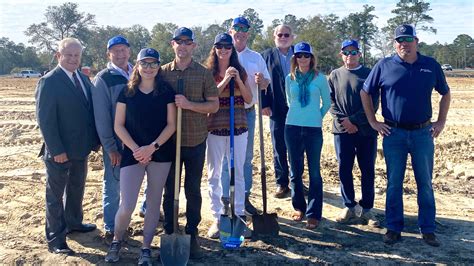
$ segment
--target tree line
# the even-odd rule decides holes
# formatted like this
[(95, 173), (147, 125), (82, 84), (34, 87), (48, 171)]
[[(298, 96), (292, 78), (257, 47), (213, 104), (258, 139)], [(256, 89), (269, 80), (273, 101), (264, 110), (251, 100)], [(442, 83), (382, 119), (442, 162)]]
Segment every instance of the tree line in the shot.
[[(174, 56), (169, 41), (178, 25), (170, 22), (155, 24), (150, 31), (141, 25), (133, 25), (129, 27), (97, 26), (94, 14), (80, 12), (78, 3), (69, 2), (56, 6), (49, 6), (44, 13), (45, 21), (31, 25), (24, 31), (32, 47), (21, 43), (17, 44), (5, 37), (0, 38), (0, 74), (11, 73), (23, 68), (29, 68), (43, 71), (55, 66), (54, 55), (58, 41), (66, 37), (77, 37), (85, 47), (83, 54), (82, 64), (96, 70), (102, 69), (107, 64), (106, 49), (107, 40), (113, 36), (121, 34), (127, 38), (132, 48), (132, 59), (141, 48), (152, 47), (160, 52), (162, 62), (170, 62)], [(394, 53), (392, 35), (396, 26), (405, 23), (414, 24), (418, 32), (423, 31), (435, 34), (437, 30), (429, 25), (435, 20), (427, 14), (431, 10), (430, 3), (420, 0), (400, 0), (392, 11), (395, 16), (389, 19), (386, 27), (380, 28), (375, 23), (374, 6), (364, 5), (362, 11), (350, 13), (345, 17), (340, 18), (334, 14), (312, 16), (300, 19), (291, 13), (273, 21), (266, 29), (257, 12), (250, 7), (238, 16), (245, 16), (251, 24), (249, 42), (250, 49), (261, 51), (274, 46), (273, 37), (273, 29), (280, 24), (289, 24), (297, 36), (295, 42), (303, 40), (309, 42), (316, 52), (319, 68), (326, 73), (340, 66), (339, 50), (341, 41), (350, 38), (359, 40), (363, 55), (362, 59), (364, 64), (371, 66), (379, 59)], [(431, 45), (419, 42), (420, 53), (436, 58), (438, 62), (450, 64), (455, 68), (474, 67), (474, 42), (471, 36), (460, 33), (451, 44), (437, 42)], [(205, 28), (201, 26), (191, 26), (198, 45), (194, 53), (194, 59), (202, 63), (209, 54), (215, 35), (230, 30), (232, 17), (219, 24), (212, 24)]]

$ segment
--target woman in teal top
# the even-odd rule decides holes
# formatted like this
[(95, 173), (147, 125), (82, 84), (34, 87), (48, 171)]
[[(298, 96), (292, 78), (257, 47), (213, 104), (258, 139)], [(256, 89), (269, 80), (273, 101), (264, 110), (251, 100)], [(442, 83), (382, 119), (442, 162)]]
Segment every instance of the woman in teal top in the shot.
[[(322, 121), (330, 106), (330, 100), (329, 89), (326, 77), (316, 69), (316, 59), (309, 44), (301, 42), (295, 45), (294, 54), (291, 60), (291, 70), (285, 81), (285, 88), (289, 109), (286, 120), (285, 133), (285, 140), (288, 150), (291, 173), (290, 178), (292, 190), (292, 204), (295, 210), (292, 216), (293, 220), (300, 221), (307, 216), (307, 229), (314, 229), (318, 226), (322, 216), (322, 205), (323, 197), (322, 178), (320, 172), (320, 158), (323, 140), (322, 131)], [(304, 153), (306, 153), (310, 180), (309, 185), (308, 202), (305, 201), (302, 178), (304, 167)]]

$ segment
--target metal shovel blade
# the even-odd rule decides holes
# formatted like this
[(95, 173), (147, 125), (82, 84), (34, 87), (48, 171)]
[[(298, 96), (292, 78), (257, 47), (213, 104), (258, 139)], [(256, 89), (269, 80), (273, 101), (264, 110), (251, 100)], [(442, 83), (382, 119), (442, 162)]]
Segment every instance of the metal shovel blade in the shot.
[(276, 213), (264, 213), (262, 214), (253, 215), (252, 217), (253, 229), (254, 234), (259, 235), (257, 234), (267, 235), (278, 236), (280, 229), (278, 222), (278, 217)]
[(189, 259), (190, 253), (190, 235), (184, 235), (176, 233), (171, 234), (165, 234), (161, 236), (160, 249), (160, 253), (161, 261), (163, 265), (187, 265)]
[(243, 243), (244, 239), (243, 233), (246, 228), (246, 224), (241, 218), (237, 216), (221, 215), (219, 223), (219, 230), (220, 240), (222, 245), (224, 249), (234, 249), (239, 248), (242, 243)]

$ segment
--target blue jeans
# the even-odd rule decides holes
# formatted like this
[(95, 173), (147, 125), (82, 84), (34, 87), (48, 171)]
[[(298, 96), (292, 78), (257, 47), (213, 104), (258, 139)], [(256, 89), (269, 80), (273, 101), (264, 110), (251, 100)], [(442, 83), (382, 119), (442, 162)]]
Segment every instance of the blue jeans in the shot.
[[(252, 164), (254, 149), (254, 137), (255, 131), (256, 113), (255, 108), (250, 108), (252, 109), (247, 109), (246, 116), (247, 114), (248, 136), (247, 142), (246, 155), (244, 165), (245, 194), (249, 197), (252, 186), (253, 165)], [(229, 169), (226, 157), (224, 157), (223, 162), (221, 178), (222, 185), (223, 191), (222, 197), (229, 198), (229, 190), (230, 180)]]
[(364, 136), (357, 134), (342, 133), (344, 134), (334, 134), (335, 151), (339, 165), (339, 171), (340, 187), (344, 205), (350, 208), (356, 206), (353, 179), (353, 167), (356, 156), (361, 173), (361, 183), (362, 197), (358, 204), (364, 209), (369, 209), (373, 208), (374, 202), (374, 192), (375, 164), (377, 148), (377, 136)]
[[(322, 178), (320, 172), (320, 159), (323, 140), (322, 131), (320, 127), (304, 127), (300, 126), (286, 125), (285, 130), (285, 140), (288, 151), (288, 155), (290, 163), (290, 183), (292, 190), (291, 194), (292, 200), (292, 204), (295, 210), (305, 212), (307, 217), (321, 220), (322, 215), (323, 189)], [(306, 153), (309, 171), (309, 182), (308, 205), (305, 201), (302, 177), (304, 169), (304, 153)]]
[(272, 143), (273, 151), (274, 163), (275, 177), (277, 185), (281, 187), (287, 187), (289, 184), (289, 172), (287, 152), (287, 146), (285, 142), (285, 130), (286, 116), (282, 117), (277, 117), (279, 118), (271, 117), (270, 120), (270, 127)]
[(110, 158), (107, 152), (103, 151), (104, 172), (103, 189), (103, 199), (104, 227), (105, 231), (110, 232), (114, 232), (115, 218), (117, 212), (119, 207), (120, 199), (120, 166), (113, 167), (111, 164)]
[(387, 170), (387, 175), (388, 181), (386, 199), (386, 213), (387, 229), (397, 232), (401, 232), (404, 226), (403, 205), (403, 183), (407, 161), (407, 155), (410, 154), (412, 165), (417, 186), (418, 218), (418, 225), (422, 233), (431, 233), (435, 231), (435, 218), (436, 212), (434, 195), (432, 185), (432, 180), (434, 153), (434, 142), (430, 131), (431, 125), (422, 129), (414, 130), (407, 130), (399, 128), (392, 128), (389, 136), (384, 137), (383, 142), (383, 147)]

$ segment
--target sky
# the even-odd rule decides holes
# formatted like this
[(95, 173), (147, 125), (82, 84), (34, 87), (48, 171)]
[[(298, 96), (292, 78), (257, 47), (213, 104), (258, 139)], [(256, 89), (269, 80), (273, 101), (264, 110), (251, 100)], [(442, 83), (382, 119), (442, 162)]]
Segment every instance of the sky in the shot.
[[(255, 0), (251, 1), (237, 0), (197, 0), (193, 1), (183, 0), (179, 1), (145, 0), (126, 1), (122, 0), (70, 0), (79, 4), (79, 11), (95, 15), (98, 26), (112, 25), (122, 27), (128, 27), (134, 24), (140, 24), (151, 30), (156, 23), (171, 22), (178, 25), (187, 27), (198, 26), (206, 27), (211, 24), (216, 23), (221, 24), (224, 20), (236, 17), (248, 8), (253, 8), (259, 15), (266, 27), (275, 19), (282, 19), (287, 14), (294, 14), (297, 18), (334, 13), (341, 18), (346, 16), (350, 13), (362, 12), (364, 3), (376, 7), (373, 13), (378, 17), (374, 22), (379, 27), (386, 26), (386, 22), (389, 18), (394, 16), (391, 12), (396, 6), (397, 1), (389, 0), (279, 0)], [(467, 34), (474, 38), (474, 0), (428, 0), (432, 9), (428, 14), (434, 18), (434, 23), (429, 25), (437, 29), (437, 34), (418, 32), (419, 40), (429, 44), (437, 42), (443, 43), (451, 43), (460, 34)], [(58, 6), (67, 1), (51, 0), (0, 0), (0, 37), (6, 37), (15, 42), (27, 44), (29, 38), (23, 34), (29, 25), (45, 21), (44, 12), (48, 6)]]

